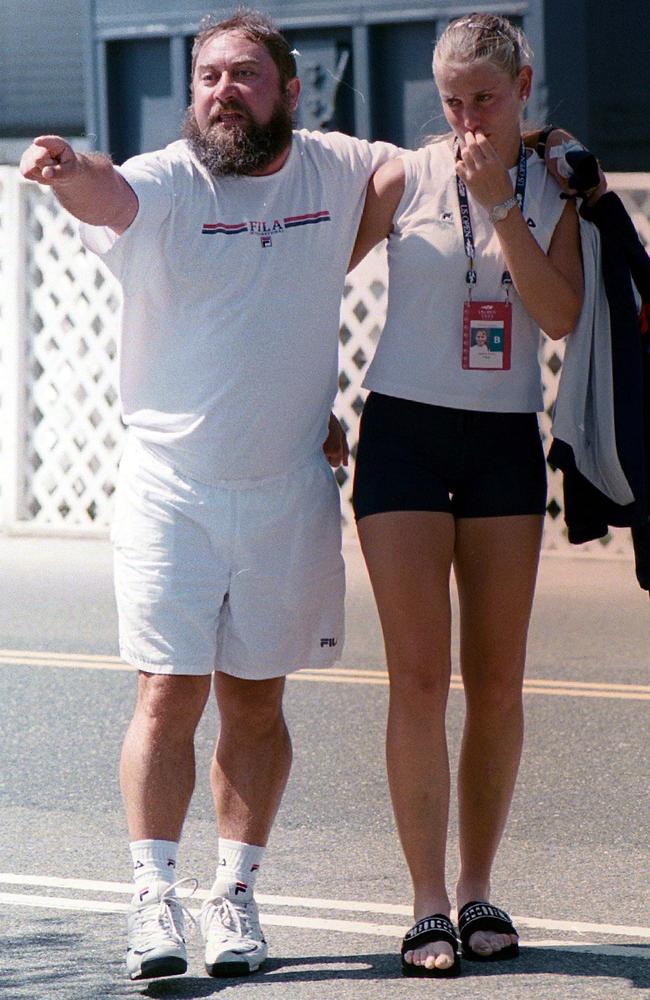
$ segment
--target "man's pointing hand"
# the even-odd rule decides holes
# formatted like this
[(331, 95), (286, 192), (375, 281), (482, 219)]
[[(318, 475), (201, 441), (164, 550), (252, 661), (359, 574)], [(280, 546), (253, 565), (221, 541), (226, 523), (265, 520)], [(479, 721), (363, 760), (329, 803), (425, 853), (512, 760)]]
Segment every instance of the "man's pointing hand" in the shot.
[(50, 186), (56, 185), (70, 180), (78, 172), (78, 162), (77, 157), (70, 144), (58, 136), (46, 135), (37, 137), (21, 157), (20, 168), (22, 174), (26, 179)]

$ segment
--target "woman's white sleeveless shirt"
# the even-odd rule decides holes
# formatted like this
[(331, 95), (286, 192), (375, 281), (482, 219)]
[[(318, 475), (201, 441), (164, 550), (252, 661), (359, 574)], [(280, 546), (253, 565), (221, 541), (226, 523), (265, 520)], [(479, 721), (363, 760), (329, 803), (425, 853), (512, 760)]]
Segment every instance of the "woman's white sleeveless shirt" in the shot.
[[(472, 371), (461, 368), (463, 305), (467, 298), (466, 272), (468, 267), (461, 227), (453, 152), (447, 140), (402, 155), (405, 172), (405, 190), (394, 217), (394, 229), (388, 240), (389, 282), (387, 319), (375, 356), (363, 383), (366, 388), (392, 396), (447, 407), (498, 412), (532, 412), (543, 408), (540, 363), (540, 332), (512, 286), (509, 296), (512, 303), (512, 347), (510, 371)], [(527, 159), (527, 179), (523, 214), (537, 243), (546, 253), (564, 206), (559, 187), (546, 171), (543, 161), (534, 153)], [(501, 279), (505, 266), (496, 232), (485, 209), (468, 193), (476, 251), (475, 266), (478, 278), (472, 294), (475, 301), (505, 299)], [(514, 183), (516, 167), (509, 171)]]

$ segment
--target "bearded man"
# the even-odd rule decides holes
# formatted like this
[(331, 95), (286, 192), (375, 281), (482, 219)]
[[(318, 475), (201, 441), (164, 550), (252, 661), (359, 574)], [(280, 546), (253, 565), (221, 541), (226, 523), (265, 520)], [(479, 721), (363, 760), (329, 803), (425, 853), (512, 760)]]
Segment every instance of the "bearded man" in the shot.
[[(194, 734), (213, 684), (221, 722), (210, 774), (219, 835), (216, 878), (201, 914), (207, 972), (212, 976), (245, 974), (257, 970), (268, 954), (253, 894), (255, 880), (290, 770), (291, 744), (283, 713), (285, 676), (302, 667), (326, 667), (339, 658), (343, 639), (344, 566), (341, 558), (339, 492), (322, 449), (337, 384), (338, 318), (343, 285), (370, 175), (396, 148), (334, 133), (324, 134), (291, 129), (300, 89), (294, 57), (285, 39), (265, 16), (251, 12), (203, 25), (193, 45), (192, 100), (180, 140), (115, 168), (106, 156), (75, 153), (60, 136), (38, 137), (22, 157), (23, 176), (51, 187), (63, 206), (82, 222), (82, 238), (122, 283), (124, 303), (120, 352), (120, 398), (127, 435), (120, 470), (113, 533), (121, 656), (138, 670), (137, 704), (121, 753), (121, 781), (134, 868), (135, 892), (128, 916), (127, 970), (132, 980), (180, 974), (187, 969), (182, 900), (175, 894), (177, 848), (194, 785)], [(325, 454), (337, 465), (346, 448), (333, 426)]]

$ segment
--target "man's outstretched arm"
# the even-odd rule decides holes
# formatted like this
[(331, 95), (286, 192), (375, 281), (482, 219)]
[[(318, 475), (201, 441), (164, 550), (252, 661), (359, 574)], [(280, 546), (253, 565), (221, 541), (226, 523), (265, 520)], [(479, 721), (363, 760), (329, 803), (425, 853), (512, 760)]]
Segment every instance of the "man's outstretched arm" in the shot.
[(138, 211), (138, 201), (134, 192), (127, 182), (114, 167), (110, 159), (102, 154), (76, 153), (67, 141), (57, 136), (48, 135), (37, 137), (21, 157), (20, 170), (25, 178), (51, 187), (62, 206), (78, 219), (91, 225), (106, 226), (119, 235), (125, 231), (133, 221)]

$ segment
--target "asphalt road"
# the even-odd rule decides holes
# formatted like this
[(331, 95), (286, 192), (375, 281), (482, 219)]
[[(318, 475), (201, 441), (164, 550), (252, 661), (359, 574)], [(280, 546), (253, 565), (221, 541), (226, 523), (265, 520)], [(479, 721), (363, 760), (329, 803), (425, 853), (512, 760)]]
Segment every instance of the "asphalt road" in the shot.
[[(346, 546), (349, 577), (348, 640), (340, 666), (327, 675), (310, 672), (288, 683), (286, 707), (294, 742), (294, 769), (257, 886), (272, 956), (262, 972), (244, 981), (216, 981), (204, 976), (198, 934), (191, 938), (191, 967), (186, 977), (131, 985), (123, 976), (124, 910), (128, 904), (130, 868), (115, 765), (132, 706), (134, 678), (118, 661), (108, 545), (104, 542), (0, 538), (0, 801), (2, 805), (0, 881), (0, 995), (5, 1000), (92, 1000), (134, 997), (199, 998), (217, 996), (250, 1000), (377, 1000), (410, 997), (588, 1000), (650, 997), (648, 742), (650, 601), (636, 586), (631, 565), (622, 562), (546, 557), (543, 562), (529, 648), (526, 749), (514, 805), (493, 880), (494, 900), (515, 914), (524, 946), (518, 962), (490, 965), (464, 964), (463, 978), (451, 982), (402, 980), (396, 958), (400, 936), (409, 924), (409, 881), (397, 842), (385, 784), (382, 744), (387, 695), (380, 635), (369, 587), (355, 545)], [(179, 858), (179, 875), (196, 875), (204, 893), (212, 879), (216, 838), (207, 786), (207, 772), (217, 718), (211, 707), (197, 736), (198, 781)], [(452, 755), (456, 756), (463, 709), (462, 690), (454, 683), (448, 714)], [(455, 873), (456, 819), (453, 814), (449, 855), (450, 885)]]

